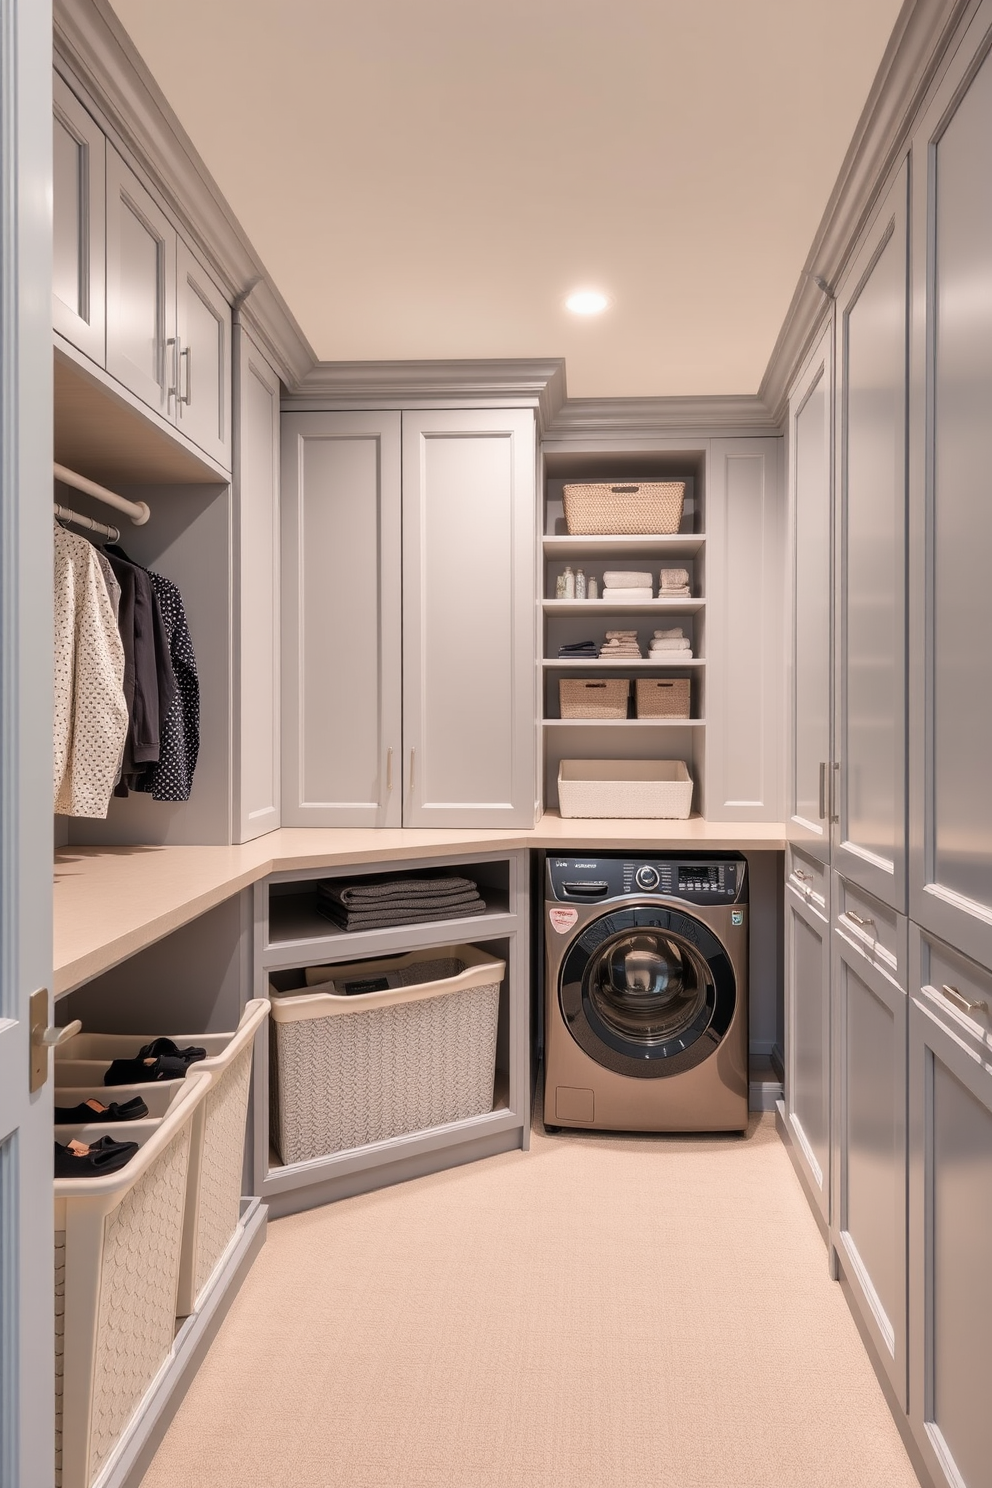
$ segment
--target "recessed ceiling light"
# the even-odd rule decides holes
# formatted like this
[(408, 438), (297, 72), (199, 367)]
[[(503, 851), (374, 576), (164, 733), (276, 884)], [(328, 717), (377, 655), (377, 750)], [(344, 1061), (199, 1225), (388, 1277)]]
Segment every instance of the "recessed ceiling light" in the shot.
[(565, 302), (566, 308), (576, 314), (583, 315), (596, 315), (605, 310), (611, 303), (610, 298), (605, 294), (596, 290), (580, 290), (569, 295)]

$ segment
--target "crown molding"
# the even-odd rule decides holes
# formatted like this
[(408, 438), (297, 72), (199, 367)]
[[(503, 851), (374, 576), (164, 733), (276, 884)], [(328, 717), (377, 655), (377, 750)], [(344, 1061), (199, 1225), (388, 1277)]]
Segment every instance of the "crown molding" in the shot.
[(56, 64), (87, 93), (89, 104), (113, 142), (140, 167), (178, 225), (237, 307), (287, 386), (293, 387), (315, 364), (314, 352), (178, 119), (106, 0), (54, 0), (54, 41)]
[(545, 432), (547, 438), (559, 443), (591, 439), (650, 439), (657, 436), (669, 437), (686, 432), (700, 438), (739, 434), (751, 436), (773, 435), (781, 432), (765, 404), (756, 395), (715, 395), (692, 397), (581, 399), (567, 400), (553, 423)]
[(912, 129), (926, 96), (964, 24), (976, 8), (979, 0), (905, 0), (805, 263), (757, 394), (778, 425), (785, 417), (789, 389), (814, 339), (829, 298), (814, 280), (819, 277), (831, 290), (838, 284), (884, 186), (908, 149)]
[(477, 405), (499, 403), (535, 406), (542, 429), (547, 429), (556, 419), (565, 400), (565, 367), (563, 358), (545, 359), (486, 359), (328, 362), (316, 363), (283, 402), (284, 409), (300, 410), (320, 408), (401, 407), (427, 403), (451, 405), (453, 401)]

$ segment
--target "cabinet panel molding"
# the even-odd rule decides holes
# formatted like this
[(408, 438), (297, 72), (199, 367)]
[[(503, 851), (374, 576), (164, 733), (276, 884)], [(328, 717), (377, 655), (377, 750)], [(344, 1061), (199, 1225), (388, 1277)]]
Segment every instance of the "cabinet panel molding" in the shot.
[(106, 142), (103, 132), (58, 74), (53, 78), (53, 328), (102, 367), (106, 362)]
[(231, 466), (231, 310), (224, 296), (183, 241), (179, 239), (177, 255), (177, 370), (175, 405), (177, 423), (185, 435), (225, 467)]
[(797, 1161), (823, 1225), (830, 1220), (830, 1037), (829, 920), (819, 913), (788, 884), (785, 893), (786, 944), (785, 949), (785, 1101), (787, 1122)]
[(784, 560), (785, 504), (781, 469), (782, 441), (778, 439), (713, 440), (707, 481), (707, 576), (706, 789), (707, 815), (716, 820), (781, 820), (784, 808), (782, 785), (783, 692), (783, 620), (780, 577)]
[(172, 224), (112, 146), (107, 146), (107, 369), (150, 407), (170, 418), (174, 415), (175, 367), (175, 299), (177, 236)]

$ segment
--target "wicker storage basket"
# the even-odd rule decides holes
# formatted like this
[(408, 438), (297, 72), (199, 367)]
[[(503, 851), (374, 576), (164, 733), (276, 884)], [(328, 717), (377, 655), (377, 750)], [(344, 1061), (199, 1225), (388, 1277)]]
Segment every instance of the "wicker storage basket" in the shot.
[(636, 682), (636, 717), (641, 718), (688, 718), (690, 714), (690, 679), (638, 678)]
[[(207, 1049), (207, 1058), (191, 1066), (191, 1071), (208, 1071), (214, 1080), (208, 1095), (196, 1114), (192, 1136), (176, 1316), (191, 1314), (239, 1225), (251, 1066), (255, 1033), (268, 1014), (268, 1001), (262, 998), (248, 1003), (235, 1033), (178, 1035), (174, 1039), (181, 1046), (194, 1044)], [(73, 1105), (95, 1094), (103, 1100), (124, 1101), (139, 1094), (149, 1107), (150, 1118), (166, 1113), (187, 1084), (185, 1080), (146, 1085), (104, 1087), (103, 1073), (112, 1059), (131, 1056), (154, 1035), (111, 1035), (79, 1034), (56, 1050), (57, 1105)], [(58, 1128), (58, 1140), (64, 1142), (77, 1135), (84, 1139), (105, 1129), (97, 1123), (81, 1129)], [(113, 1128), (123, 1140), (140, 1140), (146, 1121)], [(84, 1073), (89, 1075), (88, 1088), (82, 1091)], [(75, 1090), (61, 1083), (70, 1078)]]
[(313, 990), (285, 993), (273, 987), (270, 1074), (270, 1132), (283, 1162), (290, 1165), (482, 1115), (492, 1110), (500, 988), (506, 964), (471, 946), (448, 946), (379, 961), (325, 968), (327, 979), (368, 978), (387, 972), (397, 973), (406, 985), (348, 996)]
[(630, 682), (628, 678), (596, 679), (592, 678), (570, 679), (559, 680), (560, 710), (562, 719), (623, 719), (627, 718)]
[(558, 786), (560, 815), (566, 818), (657, 818), (686, 819), (690, 816), (693, 782), (682, 760), (564, 760), (559, 765)]
[(641, 482), (566, 484), (563, 489), (564, 514), (568, 531), (572, 535), (675, 534), (681, 525), (685, 490), (685, 481)]
[[(212, 1084), (212, 1075), (192, 1068), (166, 1116), (128, 1137), (140, 1142), (139, 1150), (122, 1170), (105, 1176), (54, 1180), (55, 1224), (56, 1484), (61, 1488), (89, 1488), (103, 1473), (173, 1347), (191, 1140), (195, 1121)], [(91, 1135), (124, 1136), (120, 1124), (91, 1128)]]

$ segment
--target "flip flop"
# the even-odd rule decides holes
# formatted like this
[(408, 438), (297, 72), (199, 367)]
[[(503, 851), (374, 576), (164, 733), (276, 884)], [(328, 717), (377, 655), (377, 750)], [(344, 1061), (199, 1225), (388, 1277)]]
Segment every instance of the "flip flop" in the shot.
[(189, 1064), (206, 1058), (206, 1049), (193, 1046), (181, 1049), (169, 1038), (161, 1037), (156, 1039), (139, 1050), (138, 1057), (143, 1059), (163, 1056), (183, 1059)]
[(105, 1105), (94, 1096), (72, 1108), (55, 1107), (54, 1118), (56, 1124), (71, 1124), (125, 1122), (144, 1118), (148, 1113), (148, 1107), (139, 1096), (121, 1104), (115, 1102)]
[(104, 1085), (109, 1086), (183, 1079), (189, 1067), (189, 1061), (182, 1057), (160, 1055), (156, 1057), (140, 1057), (132, 1059), (118, 1059), (113, 1061), (104, 1076)]
[(106, 1136), (97, 1142), (88, 1145), (75, 1140), (66, 1145), (54, 1142), (54, 1178), (75, 1178), (81, 1176), (97, 1177), (117, 1171), (125, 1166), (138, 1150), (138, 1144), (133, 1142), (115, 1142), (113, 1138)]

